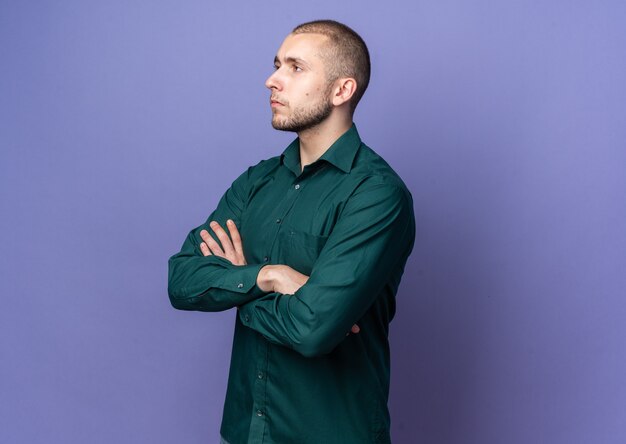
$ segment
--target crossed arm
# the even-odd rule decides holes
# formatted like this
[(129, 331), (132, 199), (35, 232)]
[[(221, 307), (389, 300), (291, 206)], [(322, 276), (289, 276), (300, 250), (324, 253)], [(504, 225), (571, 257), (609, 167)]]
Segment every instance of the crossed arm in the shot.
[[(308, 277), (287, 265), (247, 264), (241, 237), (233, 221), (237, 221), (243, 211), (249, 190), (250, 172), (241, 175), (227, 191), (206, 223), (190, 232), (179, 252), (168, 260), (168, 293), (172, 304), (176, 309), (200, 311), (219, 311), (237, 307), (240, 321), (272, 342), (291, 348), (304, 356), (317, 356), (331, 352), (381, 294), (395, 291), (414, 240), (415, 230), (410, 194), (393, 182), (376, 176), (362, 182), (347, 201)], [(211, 226), (211, 220), (220, 222)]]
[[(221, 247), (207, 230), (200, 230), (201, 239), (200, 250), (205, 257), (213, 255), (226, 259), (234, 265), (239, 266), (247, 265), (243, 250), (243, 243), (236, 224), (229, 218), (226, 223), (228, 234), (217, 221), (212, 221), (209, 226), (221, 243)], [(273, 292), (288, 295), (293, 295), (308, 281), (309, 277), (286, 265), (267, 265), (261, 268), (257, 276), (257, 285), (263, 292)], [(349, 331), (354, 334), (359, 333), (360, 329), (355, 323)]]

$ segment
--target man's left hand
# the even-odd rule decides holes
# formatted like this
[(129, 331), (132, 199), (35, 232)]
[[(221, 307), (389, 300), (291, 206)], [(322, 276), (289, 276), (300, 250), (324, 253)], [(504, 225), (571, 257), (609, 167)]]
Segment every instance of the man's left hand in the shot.
[[(216, 221), (212, 221), (209, 225), (221, 243), (222, 247), (218, 244), (207, 230), (201, 230), (200, 235), (203, 241), (199, 246), (204, 256), (214, 255), (228, 260), (235, 265), (245, 265), (247, 264), (243, 251), (243, 247), (241, 237), (235, 223), (229, 219), (227, 225), (230, 235), (230, 237), (226, 232)], [(279, 285), (281, 284), (276, 284), (278, 288), (268, 288), (263, 291), (277, 291), (287, 294), (293, 294), (308, 280), (308, 276), (302, 274), (284, 265), (273, 266), (292, 273), (283, 273), (283, 275), (292, 277), (288, 281), (291, 285), (283, 284), (284, 288)], [(359, 333), (361, 328), (355, 323), (346, 335)], [(269, 271), (272, 266), (262, 267), (262, 271)], [(281, 283), (287, 279), (277, 279), (277, 282)], [(294, 280), (292, 274), (297, 276)]]
[(221, 243), (222, 248), (207, 230), (201, 230), (200, 235), (203, 241), (200, 245), (200, 250), (204, 256), (208, 256), (213, 255), (227, 259), (234, 265), (246, 265), (247, 263), (243, 251), (243, 247), (241, 237), (234, 222), (230, 219), (226, 221), (230, 236), (226, 232), (216, 221), (212, 221), (209, 225)]

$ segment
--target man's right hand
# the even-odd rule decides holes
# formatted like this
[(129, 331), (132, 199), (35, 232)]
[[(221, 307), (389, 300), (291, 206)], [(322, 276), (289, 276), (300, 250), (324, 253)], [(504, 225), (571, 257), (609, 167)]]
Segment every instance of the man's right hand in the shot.
[(257, 277), (257, 285), (262, 291), (269, 292), (275, 292), (292, 295), (308, 281), (309, 277), (286, 265), (267, 265), (262, 267)]
[[(269, 292), (275, 292), (283, 294), (292, 295), (308, 281), (309, 277), (301, 273), (286, 265), (267, 265), (262, 267), (257, 277), (257, 285), (262, 291)], [(346, 335), (359, 333), (360, 329), (358, 325), (354, 324)]]

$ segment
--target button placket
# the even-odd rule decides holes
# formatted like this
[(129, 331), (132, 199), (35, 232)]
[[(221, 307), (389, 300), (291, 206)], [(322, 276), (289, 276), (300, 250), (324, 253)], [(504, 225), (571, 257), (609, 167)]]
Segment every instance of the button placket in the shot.
[(262, 344), (258, 351), (257, 360), (257, 371), (253, 399), (253, 407), (250, 428), (250, 436), (261, 437), (265, 436), (267, 425), (267, 392), (266, 388), (267, 378), (267, 372), (269, 348), (269, 344)]

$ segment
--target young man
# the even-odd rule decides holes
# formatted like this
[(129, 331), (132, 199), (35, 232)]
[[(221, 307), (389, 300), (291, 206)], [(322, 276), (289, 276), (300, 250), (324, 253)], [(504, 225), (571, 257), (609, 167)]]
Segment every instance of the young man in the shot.
[(228, 386), (221, 429), (222, 441), (232, 444), (254, 443), (293, 444), (357, 444), (390, 442), (388, 409), (389, 363), (388, 326), (395, 312), (395, 295), (414, 241), (415, 227), (410, 193), (388, 164), (361, 141), (351, 117), (368, 84), (370, 72), (369, 55), (364, 41), (351, 29), (334, 21), (315, 21), (298, 26), (287, 37), (275, 56), (275, 71), (267, 80), (274, 128), (299, 134), (281, 155), (261, 162), (243, 173), (226, 192), (206, 223), (190, 232), (180, 252), (169, 259), (169, 295), (173, 307), (185, 310), (218, 311), (238, 307)]

